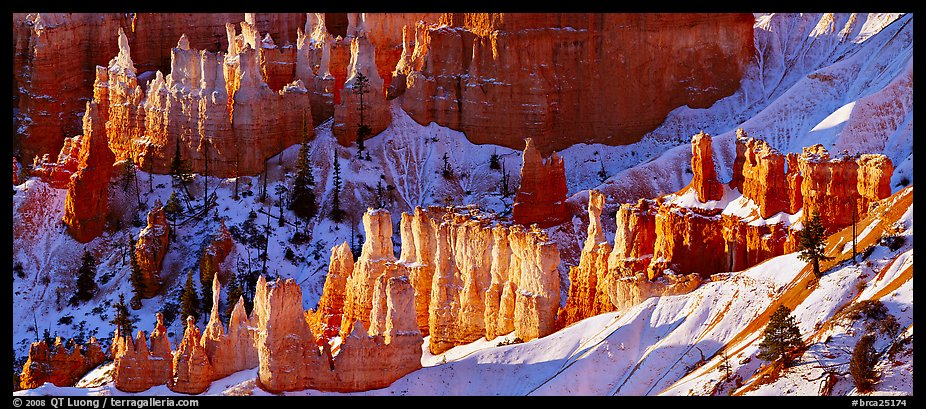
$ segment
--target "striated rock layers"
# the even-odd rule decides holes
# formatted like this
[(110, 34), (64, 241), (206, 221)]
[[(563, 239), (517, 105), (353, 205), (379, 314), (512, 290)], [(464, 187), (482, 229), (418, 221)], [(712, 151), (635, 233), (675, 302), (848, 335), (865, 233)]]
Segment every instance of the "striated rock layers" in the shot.
[(348, 68), (348, 76), (340, 95), (340, 103), (335, 106), (332, 132), (342, 146), (348, 146), (358, 140), (358, 129), (361, 124), (368, 126), (370, 132), (366, 137), (378, 134), (388, 127), (391, 122), (391, 114), (388, 101), (386, 99), (383, 80), (377, 72), (373, 45), (365, 35), (361, 33), (352, 39), (350, 45), (350, 62)]
[(513, 219), (518, 223), (525, 225), (535, 224), (543, 228), (555, 226), (566, 220), (568, 215), (565, 203), (568, 190), (566, 185), (564, 160), (554, 152), (548, 160), (543, 159), (533, 142), (532, 138), (526, 138), (522, 158), (521, 179), (512, 210)]
[[(14, 127), (18, 134), (14, 141), (20, 147), (23, 161), (32, 161), (34, 157), (59, 151), (64, 138), (79, 133), (80, 126), (79, 114), (84, 110), (84, 98), (91, 94), (94, 81), (94, 67), (105, 64), (119, 49), (112, 39), (121, 27), (135, 49), (135, 59), (139, 73), (170, 67), (170, 50), (181, 35), (185, 33), (194, 48), (218, 51), (224, 47), (225, 23), (244, 20), (244, 13), (12, 13), (13, 42), (14, 107), (18, 108), (18, 114), (14, 116)], [(305, 18), (304, 14), (269, 14), (259, 13), (252, 17), (253, 23), (262, 31), (282, 39), (287, 44), (295, 41), (295, 29)]]
[(265, 160), (304, 138), (314, 135), (313, 129), (302, 126), (311, 122), (310, 96), (303, 83), (297, 80), (287, 84), (279, 91), (272, 90), (266, 83), (264, 70), (260, 64), (264, 49), (258, 31), (247, 22), (241, 22), (242, 34), (236, 36), (233, 26), (227, 27), (229, 54), (191, 49), (187, 36), (181, 36), (177, 46), (171, 50), (171, 73), (165, 78), (159, 70), (143, 89), (139, 83), (124, 32), (119, 33), (119, 55), (110, 62), (108, 67), (98, 67), (93, 100), (100, 104), (111, 146), (119, 159), (132, 158), (142, 171), (167, 173), (172, 159), (178, 153), (182, 159), (189, 162), (194, 172), (203, 173), (208, 165), (210, 175), (225, 177), (256, 174), (263, 171)]
[(579, 265), (570, 269), (570, 287), (565, 307), (559, 312), (558, 324), (563, 326), (590, 316), (635, 305), (651, 296), (677, 294), (691, 291), (712, 274), (727, 271), (740, 271), (772, 257), (796, 250), (801, 218), (808, 217), (812, 208), (819, 211), (829, 232), (851, 225), (853, 208), (857, 221), (864, 217), (871, 202), (890, 196), (889, 182), (893, 168), (890, 161), (882, 155), (841, 156), (833, 160), (820, 144), (805, 149), (801, 155), (782, 155), (763, 141), (748, 137), (739, 129), (733, 177), (728, 187), (739, 190), (741, 195), (721, 184), (720, 194), (711, 193), (718, 189), (711, 152), (709, 135), (701, 133), (692, 137), (692, 183), (679, 192), (654, 199), (643, 199), (631, 204), (622, 204), (616, 214), (616, 227), (613, 249), (602, 238), (599, 218), (604, 199), (598, 192), (591, 191), (588, 208), (590, 220), (587, 239), (582, 251)]
[(115, 157), (109, 146), (101, 120), (98, 116), (100, 111), (97, 104), (88, 101), (84, 118), (84, 132), (78, 158), (78, 167), (76, 172), (71, 176), (66, 197), (63, 220), (73, 238), (79, 242), (86, 243), (102, 233), (108, 215), (108, 189), (113, 170)]
[[(493, 143), (517, 149), (524, 134), (533, 137), (539, 151), (545, 155), (578, 143), (626, 144), (634, 142), (663, 122), (667, 113), (678, 106), (707, 107), (738, 89), (745, 67), (753, 54), (753, 16), (749, 14), (636, 14), (529, 13), (501, 14), (445, 14), (438, 25), (416, 25), (414, 49), (395, 71), (406, 80), (401, 106), (421, 125), (433, 122), (464, 132), (473, 144)], [(641, 101), (640, 95), (652, 96)]]
[(95, 338), (91, 337), (88, 343), (83, 346), (77, 344), (72, 341), (63, 342), (61, 338), (57, 337), (53, 346), (49, 347), (44, 340), (32, 343), (29, 350), (28, 358), (23, 367), (20, 377), (20, 387), (26, 389), (36, 388), (48, 382), (58, 386), (72, 386), (89, 371), (102, 363), (107, 357)]
[(154, 206), (148, 213), (146, 227), (141, 230), (135, 248), (135, 253), (143, 283), (142, 290), (139, 295), (143, 298), (152, 298), (157, 294), (161, 286), (160, 273), (169, 244), (170, 228), (166, 218), (165, 210), (159, 199), (156, 199)]

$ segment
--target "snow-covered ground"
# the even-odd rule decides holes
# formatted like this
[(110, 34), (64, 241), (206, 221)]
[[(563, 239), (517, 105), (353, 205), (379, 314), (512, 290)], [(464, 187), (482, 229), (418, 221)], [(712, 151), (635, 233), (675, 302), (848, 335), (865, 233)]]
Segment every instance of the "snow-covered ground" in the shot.
[[(714, 156), (719, 177), (729, 181), (734, 155), (733, 133), (739, 126), (783, 152), (799, 152), (803, 147), (822, 142), (831, 152), (884, 152), (896, 166), (891, 186), (894, 193), (913, 182), (912, 102), (913, 15), (789, 15), (759, 15), (755, 25), (756, 59), (749, 64), (740, 90), (705, 109), (677, 108), (660, 127), (635, 144), (616, 147), (581, 143), (559, 153), (566, 160), (569, 203), (577, 217), (550, 232), (563, 254), (562, 274), (578, 261), (578, 250), (585, 238), (587, 189), (596, 188), (607, 194), (608, 204), (602, 215), (606, 238), (613, 238), (614, 205), (678, 191), (691, 181), (689, 136), (703, 130), (714, 135)], [(499, 339), (454, 348), (437, 358), (423, 353), (424, 368), (371, 395), (671, 394), (709, 394), (717, 387), (719, 350), (724, 349), (743, 387), (721, 386), (718, 393), (771, 394), (817, 394), (818, 362), (840, 363), (847, 359), (824, 344), (827, 335), (845, 350), (858, 338), (854, 324), (834, 325), (816, 334), (800, 365), (774, 382), (761, 384), (750, 379), (761, 363), (754, 356), (761, 329), (748, 325), (802, 274), (803, 264), (791, 253), (705, 285), (689, 295), (652, 299), (630, 310), (593, 317), (547, 337), (522, 344), (498, 346)], [(310, 147), (321, 215), (331, 212), (334, 154), (338, 154), (343, 182), (341, 205), (353, 217), (339, 224), (321, 216), (308, 223), (312, 238), (306, 243), (292, 243), (293, 234), (303, 229), (291, 211), (282, 212), (289, 223), (279, 227), (276, 186), (292, 181), (298, 144), (267, 161), (267, 201), (259, 201), (260, 176), (238, 178), (239, 199), (233, 199), (235, 179), (207, 178), (218, 199), (215, 210), (230, 230), (243, 232), (253, 209), (258, 228), (269, 223), (268, 275), (295, 278), (303, 288), (304, 308), (314, 308), (321, 294), (331, 246), (362, 241), (361, 213), (375, 202), (377, 180), (388, 190), (386, 204), (396, 226), (393, 239), (399, 251), (398, 214), (418, 206), (473, 203), (486, 210), (506, 215), (514, 197), (499, 194), (504, 171), (489, 168), (492, 155), (497, 154), (514, 190), (519, 183), (520, 151), (497, 146), (471, 144), (462, 133), (433, 124), (422, 126), (412, 120), (392, 101), (393, 125), (365, 143), (371, 160), (358, 159), (356, 147), (340, 147), (330, 132), (331, 121), (319, 126)], [(135, 187), (112, 183), (110, 205), (121, 226), (84, 245), (72, 240), (61, 223), (65, 193), (33, 179), (13, 189), (13, 276), (12, 344), (20, 365), (31, 343), (47, 329), (52, 336), (108, 339), (112, 332), (112, 305), (121, 293), (131, 299), (128, 260), (123, 254), (129, 237), (136, 237), (147, 210), (135, 211)], [(850, 300), (881, 298), (912, 338), (912, 279), (885, 295), (874, 293), (912, 263), (912, 212), (906, 223), (907, 246), (895, 252), (877, 246), (867, 267), (838, 266), (795, 309), (804, 335)], [(176, 299), (187, 269), (198, 268), (199, 252), (218, 222), (209, 218), (180, 226), (178, 243), (171, 243), (162, 272), (166, 296), (143, 301), (135, 327), (150, 332), (156, 311)], [(75, 271), (85, 248), (97, 256), (100, 291), (92, 300), (75, 307), (66, 304), (75, 287)], [(882, 393), (912, 393), (912, 358), (882, 364)], [(106, 382), (105, 367), (85, 379), (86, 388), (59, 388), (48, 385), (18, 394), (123, 394)], [(139, 196), (147, 209), (171, 196), (171, 177), (138, 172)], [(222, 268), (235, 274), (260, 268), (259, 250), (239, 239)], [(207, 394), (264, 394), (253, 386), (253, 369), (216, 382)], [(751, 217), (754, 204), (737, 202), (732, 191), (716, 203), (701, 204)], [(190, 188), (194, 201), (203, 199), (204, 178), (198, 175)], [(178, 319), (168, 325), (173, 346), (183, 333)], [(837, 382), (833, 393), (852, 393), (851, 379)], [(440, 174), (445, 154), (455, 176), (447, 180)], [(172, 394), (165, 386), (141, 394)], [(854, 299), (858, 282), (866, 283), (865, 292)], [(690, 204), (691, 198), (682, 194), (671, 199)], [(777, 215), (790, 221), (800, 215)]]

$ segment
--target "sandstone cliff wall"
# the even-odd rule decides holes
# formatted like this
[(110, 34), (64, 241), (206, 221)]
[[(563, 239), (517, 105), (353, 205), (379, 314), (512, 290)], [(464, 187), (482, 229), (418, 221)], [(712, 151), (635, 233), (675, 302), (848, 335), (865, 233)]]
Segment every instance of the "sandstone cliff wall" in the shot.
[(737, 90), (744, 70), (753, 53), (753, 16), (748, 14), (554, 14), (490, 14), (468, 13), (442, 16), (441, 25), (415, 25), (415, 49), (404, 53), (414, 55), (403, 64), (406, 84), (401, 106), (421, 125), (432, 122), (463, 131), (473, 143), (493, 143), (517, 149), (524, 135), (531, 135), (544, 156), (582, 141), (615, 144), (632, 143), (661, 123), (668, 112), (679, 106), (705, 107)]
[(94, 337), (85, 345), (65, 343), (59, 336), (51, 347), (44, 340), (32, 343), (29, 350), (28, 358), (23, 367), (20, 377), (20, 387), (26, 389), (36, 388), (48, 382), (58, 386), (72, 386), (85, 374), (102, 363), (108, 357)]

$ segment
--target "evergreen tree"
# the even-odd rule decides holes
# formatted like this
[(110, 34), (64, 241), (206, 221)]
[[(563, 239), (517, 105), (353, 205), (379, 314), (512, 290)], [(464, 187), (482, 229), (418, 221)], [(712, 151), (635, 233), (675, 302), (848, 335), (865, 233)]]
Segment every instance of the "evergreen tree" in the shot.
[(237, 302), (244, 294), (243, 289), (238, 279), (237, 275), (233, 274), (229, 283), (227, 291), (227, 298), (226, 306), (223, 311), (223, 317), (227, 322), (232, 313)]
[(875, 337), (873, 334), (865, 334), (859, 340), (854, 348), (850, 362), (850, 373), (859, 392), (864, 393), (868, 393), (872, 391), (876, 378), (874, 367), (878, 358), (874, 345)]
[(382, 184), (382, 178), (377, 183), (375, 191), (375, 208), (385, 208), (385, 191)]
[(801, 335), (794, 318), (791, 314), (791, 310), (781, 304), (771, 317), (763, 334), (763, 339), (759, 346), (758, 358), (767, 361), (776, 361), (781, 360), (787, 364), (789, 360), (789, 354), (795, 349), (802, 345), (802, 340)]
[(441, 170), (442, 175), (445, 179), (449, 179), (453, 178), (454, 174), (451, 166), (449, 162), (449, 155), (446, 151), (442, 158), (443, 164)]
[(114, 305), (115, 313), (114, 317), (111, 323), (115, 325), (121, 335), (126, 336), (131, 338), (133, 335), (135, 318), (134, 319), (125, 303), (123, 294), (119, 294), (119, 301)]
[(173, 190), (167, 202), (164, 206), (165, 215), (170, 221), (171, 219), (173, 225), (170, 234), (172, 241), (176, 241), (176, 235), (177, 221), (182, 213), (182, 209), (179, 201), (176, 196), (176, 194)]
[(289, 207), (295, 214), (298, 217), (305, 221), (309, 220), (315, 216), (317, 212), (317, 207), (316, 198), (314, 190), (315, 181), (309, 157), (308, 135), (305, 118), (303, 118), (303, 141), (297, 156), (296, 165), (296, 174), (290, 194)]
[(188, 272), (187, 278), (180, 296), (180, 309), (181, 319), (185, 320), (187, 316), (193, 316), (197, 321), (200, 314), (200, 301), (193, 279), (193, 271), (191, 268)]
[(278, 202), (279, 212), (278, 225), (281, 227), (285, 225), (285, 220), (283, 212), (284, 204), (284, 198), (288, 190), (284, 184), (278, 184), (275, 188), (275, 190), (278, 195)]
[(362, 157), (362, 153), (364, 149), (364, 139), (372, 133), (371, 128), (366, 124), (364, 116), (364, 108), (363, 95), (369, 92), (369, 86), (367, 77), (358, 71), (354, 84), (352, 86), (353, 93), (359, 95), (359, 108), (360, 120), (357, 131), (358, 157)]
[(71, 299), (71, 304), (76, 306), (78, 303), (88, 301), (94, 296), (98, 289), (95, 279), (97, 271), (96, 260), (89, 251), (85, 250), (80, 266), (77, 273), (77, 291)]
[(340, 197), (340, 192), (342, 185), (339, 160), (337, 153), (335, 153), (334, 156), (333, 173), (334, 171), (333, 180), (334, 188), (332, 202), (331, 218), (336, 222), (340, 222), (343, 220), (344, 212), (341, 208)]
[(804, 224), (803, 228), (798, 234), (798, 249), (800, 253), (797, 257), (802, 261), (812, 263), (814, 276), (819, 278), (823, 275), (820, 269), (820, 262), (833, 259), (825, 255), (826, 237), (825, 230), (818, 212), (814, 211), (809, 219)]
[(128, 237), (130, 252), (130, 281), (132, 285), (135, 298), (141, 299), (147, 290), (147, 284), (144, 279), (136, 254), (136, 245), (132, 237)]

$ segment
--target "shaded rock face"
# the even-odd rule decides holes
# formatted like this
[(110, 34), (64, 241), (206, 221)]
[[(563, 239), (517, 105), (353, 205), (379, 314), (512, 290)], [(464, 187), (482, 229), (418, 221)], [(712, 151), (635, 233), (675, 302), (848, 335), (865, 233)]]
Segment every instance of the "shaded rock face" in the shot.
[[(436, 123), (464, 132), (473, 143), (492, 143), (518, 149), (523, 135), (531, 135), (544, 156), (580, 142), (630, 144), (658, 126), (672, 109), (685, 105), (701, 109), (734, 92), (753, 53), (753, 16), (748, 14), (584, 14), (528, 13), (500, 14), (462, 13), (443, 15), (439, 25), (416, 25), (416, 43), (402, 101), (403, 108), (420, 124)], [(638, 95), (654, 96), (643, 101)]]
[(170, 231), (165, 212), (160, 200), (156, 200), (154, 205), (147, 215), (147, 225), (139, 233), (139, 237), (135, 249), (136, 256), (144, 284), (144, 289), (139, 295), (143, 298), (151, 298), (157, 294), (161, 286), (160, 274), (164, 259), (168, 251)]
[(521, 182), (513, 204), (512, 213), (515, 222), (525, 225), (537, 224), (541, 228), (551, 227), (560, 224), (568, 218), (568, 214), (565, 203), (568, 190), (566, 185), (564, 160), (554, 152), (547, 161), (542, 158), (531, 138), (526, 138), (522, 157), (523, 161), (521, 171)]
[(59, 336), (53, 346), (48, 346), (44, 340), (32, 343), (29, 350), (28, 358), (24, 365), (20, 378), (20, 387), (26, 389), (36, 388), (48, 382), (61, 387), (72, 386), (89, 371), (102, 363), (108, 357), (94, 337), (84, 346), (63, 342)]
[[(94, 67), (105, 64), (118, 50), (118, 45), (111, 40), (121, 28), (135, 49), (134, 55), (139, 73), (170, 67), (170, 50), (181, 35), (186, 34), (194, 48), (218, 51), (224, 47), (225, 22), (243, 21), (244, 13), (14, 13), (12, 17), (14, 49), (14, 106), (19, 107), (19, 114), (14, 118), (21, 133), (15, 140), (21, 147), (22, 159), (30, 161), (35, 157), (59, 151), (64, 138), (81, 133), (79, 115), (84, 109), (83, 99), (91, 94), (94, 81)], [(286, 43), (294, 42), (296, 29), (304, 20), (305, 14), (270, 14), (258, 13), (254, 20), (259, 29)]]
[(396, 260), (392, 240), (392, 222), (389, 212), (381, 209), (375, 210), (370, 209), (363, 215), (363, 224), (366, 237), (363, 245), (361, 254), (354, 264), (353, 271), (346, 280), (344, 305), (342, 319), (340, 326), (342, 334), (346, 335), (352, 331), (351, 326), (358, 321), (362, 322), (365, 327), (370, 327), (370, 312), (373, 307), (374, 289), (376, 281), (386, 270), (388, 265), (393, 265)]
[(234, 242), (230, 233), (227, 228), (223, 219), (220, 223), (217, 230), (212, 234), (207, 244), (203, 248), (199, 258), (200, 272), (200, 279), (202, 283), (208, 283), (212, 281), (214, 276), (220, 276), (223, 281), (228, 279), (229, 273), (221, 268), (222, 264), (231, 252), (234, 247)]
[(63, 220), (73, 238), (79, 242), (85, 243), (102, 234), (108, 212), (108, 189), (115, 157), (109, 146), (101, 120), (97, 117), (99, 110), (95, 102), (88, 102), (84, 118), (84, 133), (78, 157), (77, 171), (71, 176), (66, 197)]
[(558, 325), (562, 327), (588, 317), (611, 311), (613, 307), (608, 296), (608, 258), (612, 251), (612, 247), (605, 239), (600, 219), (601, 212), (605, 202), (605, 196), (596, 190), (590, 190), (589, 195), (588, 211), (589, 217), (589, 223), (587, 231), (587, 237), (582, 249), (578, 266), (574, 266), (569, 269), (569, 279), (571, 284), (567, 294), (567, 301), (565, 307), (558, 312), (557, 321)]

